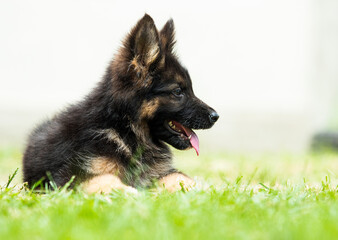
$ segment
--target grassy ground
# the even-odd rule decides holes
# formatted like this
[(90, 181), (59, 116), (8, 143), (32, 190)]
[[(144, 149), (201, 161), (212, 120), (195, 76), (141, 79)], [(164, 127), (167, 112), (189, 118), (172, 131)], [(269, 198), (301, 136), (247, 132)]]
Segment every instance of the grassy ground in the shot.
[(140, 239), (338, 239), (338, 155), (331, 153), (310, 154), (298, 156), (292, 155), (240, 155), (220, 153), (204, 154), (197, 159), (192, 152), (176, 153), (177, 166), (191, 176), (197, 176), (198, 187), (190, 192), (178, 192), (174, 194), (155, 191), (142, 191), (137, 195), (126, 195), (120, 192), (115, 192), (107, 196), (89, 196), (82, 193), (60, 190), (41, 195), (20, 189), (20, 174), (15, 177), (9, 188), (5, 187), (9, 174), (19, 167), (21, 155), (19, 151), (9, 148), (0, 150), (0, 223), (0, 239)]

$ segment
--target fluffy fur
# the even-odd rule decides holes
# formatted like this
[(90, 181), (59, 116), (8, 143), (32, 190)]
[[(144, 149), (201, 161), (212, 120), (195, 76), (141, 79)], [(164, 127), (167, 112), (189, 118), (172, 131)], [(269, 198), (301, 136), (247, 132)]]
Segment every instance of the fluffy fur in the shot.
[[(118, 186), (128, 186), (143, 188), (151, 186), (153, 182), (179, 171), (172, 164), (172, 155), (166, 143), (178, 149), (186, 149), (191, 147), (188, 137), (179, 134), (168, 127), (168, 121), (173, 120), (190, 129), (203, 129), (210, 128), (218, 118), (217, 113), (194, 95), (191, 80), (188, 72), (179, 62), (173, 51), (174, 41), (174, 25), (172, 20), (168, 21), (161, 31), (157, 30), (153, 21), (149, 15), (145, 15), (130, 32), (118, 53), (107, 68), (104, 78), (82, 101), (70, 106), (50, 120), (39, 125), (31, 134), (23, 157), (24, 173), (24, 181), (31, 185), (43, 178), (46, 183), (49, 175), (58, 186), (64, 186), (74, 175), (77, 183), (89, 182), (97, 177), (109, 174), (117, 177), (120, 181)], [(96, 179), (110, 179), (101, 177)]]

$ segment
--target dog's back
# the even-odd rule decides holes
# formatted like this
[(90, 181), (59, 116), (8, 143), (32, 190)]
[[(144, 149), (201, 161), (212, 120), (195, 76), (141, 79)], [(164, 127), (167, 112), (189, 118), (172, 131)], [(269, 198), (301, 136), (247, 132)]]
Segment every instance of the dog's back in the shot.
[[(28, 143), (23, 159), (23, 175), (24, 181), (28, 183), (31, 187), (36, 181), (42, 180), (43, 183), (52, 180), (59, 186), (64, 185), (75, 173), (68, 170), (71, 163), (70, 159), (72, 158), (72, 145), (68, 139), (64, 136), (60, 130), (61, 126), (56, 117), (54, 119), (46, 121), (37, 127), (31, 134), (29, 138)], [(51, 177), (53, 179), (47, 179)]]

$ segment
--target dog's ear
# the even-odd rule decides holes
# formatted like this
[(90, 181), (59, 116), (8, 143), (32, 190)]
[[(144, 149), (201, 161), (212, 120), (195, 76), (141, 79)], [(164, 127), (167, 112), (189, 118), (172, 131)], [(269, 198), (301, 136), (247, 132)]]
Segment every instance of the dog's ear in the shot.
[(160, 44), (159, 35), (153, 20), (149, 15), (145, 14), (145, 15), (136, 25), (132, 30), (127, 40), (132, 57), (132, 60), (136, 61), (143, 66), (148, 67), (159, 59), (161, 51)]
[(172, 19), (169, 19), (160, 32), (160, 37), (164, 50), (169, 51), (167, 52), (172, 52), (175, 44), (175, 32), (174, 23)]

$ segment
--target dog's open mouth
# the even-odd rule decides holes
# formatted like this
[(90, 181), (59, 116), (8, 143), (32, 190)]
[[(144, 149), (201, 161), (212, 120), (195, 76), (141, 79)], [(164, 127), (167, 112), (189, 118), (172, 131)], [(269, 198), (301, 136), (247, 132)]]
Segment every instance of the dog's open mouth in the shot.
[(185, 140), (189, 140), (191, 145), (195, 150), (197, 154), (198, 156), (199, 154), (199, 141), (198, 137), (193, 130), (187, 127), (186, 127), (179, 123), (175, 121), (168, 121), (168, 129), (173, 133), (178, 135)]

